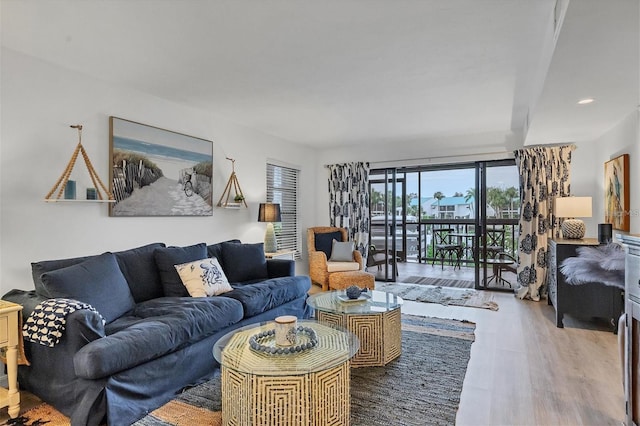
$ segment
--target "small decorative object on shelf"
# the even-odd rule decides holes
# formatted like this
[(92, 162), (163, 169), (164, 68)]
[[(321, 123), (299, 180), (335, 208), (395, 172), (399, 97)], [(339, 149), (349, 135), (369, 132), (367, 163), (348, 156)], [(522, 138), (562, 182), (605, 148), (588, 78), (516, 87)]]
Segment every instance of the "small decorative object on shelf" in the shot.
[[(225, 188), (219, 200), (217, 205), (221, 207), (228, 208), (240, 208), (243, 203), (245, 207), (248, 207), (244, 196), (237, 178), (235, 171), (235, 159), (229, 158), (227, 157), (226, 159), (232, 162), (232, 172), (228, 180)], [(232, 189), (234, 193), (233, 200), (234, 201), (230, 201), (232, 192)]]
[[(45, 201), (50, 202), (65, 201), (76, 201), (76, 185), (75, 181), (69, 180), (72, 171), (77, 160), (78, 155), (82, 154), (85, 164), (95, 188), (97, 199), (91, 201), (115, 202), (114, 197), (100, 179), (92, 165), (90, 160), (82, 144), (82, 125), (71, 125), (70, 127), (78, 130), (78, 143), (63, 173), (49, 192), (45, 197)], [(104, 196), (100, 189), (101, 187), (104, 192)], [(64, 192), (64, 199), (61, 198)]]
[(273, 329), (262, 332), (250, 337), (249, 342), (250, 348), (256, 351), (274, 355), (293, 354), (314, 348), (318, 342), (317, 334), (312, 328), (308, 327), (298, 326), (295, 333), (299, 336), (304, 336), (297, 345), (285, 347), (276, 346), (275, 339), (276, 330)]

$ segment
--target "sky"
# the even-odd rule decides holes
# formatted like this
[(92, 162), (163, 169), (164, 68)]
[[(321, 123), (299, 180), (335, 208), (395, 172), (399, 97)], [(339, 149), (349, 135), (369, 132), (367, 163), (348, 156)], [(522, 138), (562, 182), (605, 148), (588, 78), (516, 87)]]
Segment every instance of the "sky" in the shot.
[[(475, 169), (471, 168), (469, 169), (439, 170), (435, 171), (422, 172), (422, 198), (431, 198), (435, 192), (440, 191), (446, 196), (450, 197), (459, 192), (466, 196), (467, 189), (475, 187)], [(491, 167), (487, 169), (487, 187), (497, 187), (505, 189), (513, 186), (518, 190), (519, 182), (519, 177), (517, 168), (514, 164), (513, 166), (507, 166)], [(409, 173), (407, 179), (407, 193), (418, 193), (418, 180), (417, 173)], [(376, 176), (371, 176), (374, 180)]]

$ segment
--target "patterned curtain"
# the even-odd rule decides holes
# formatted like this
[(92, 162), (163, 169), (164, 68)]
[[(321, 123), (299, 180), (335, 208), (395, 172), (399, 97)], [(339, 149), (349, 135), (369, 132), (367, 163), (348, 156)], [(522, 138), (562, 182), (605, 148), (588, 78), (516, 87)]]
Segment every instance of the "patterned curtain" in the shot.
[(330, 219), (330, 226), (342, 227), (348, 229), (349, 239), (355, 243), (355, 247), (361, 252), (364, 259), (366, 259), (370, 225), (369, 220), (369, 195), (368, 191), (369, 167), (368, 163), (359, 162), (355, 163), (337, 164), (327, 166), (330, 172), (328, 187), (330, 199), (329, 211)]
[(547, 239), (560, 236), (559, 225), (553, 213), (553, 203), (555, 197), (570, 196), (570, 172), (571, 152), (575, 149), (573, 145), (553, 147), (536, 147), (514, 151), (516, 161), (520, 176), (521, 214), (519, 222), (519, 260), (517, 279), (516, 295), (521, 299), (527, 298), (538, 302), (542, 295), (546, 294), (547, 248)]

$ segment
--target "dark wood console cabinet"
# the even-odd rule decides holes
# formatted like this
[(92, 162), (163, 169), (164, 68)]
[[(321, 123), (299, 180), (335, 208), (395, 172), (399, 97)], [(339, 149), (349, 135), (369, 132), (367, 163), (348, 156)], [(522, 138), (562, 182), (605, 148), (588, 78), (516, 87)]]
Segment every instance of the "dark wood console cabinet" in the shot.
[(549, 264), (547, 281), (549, 294), (548, 303), (554, 306), (556, 314), (556, 326), (562, 329), (564, 313), (579, 318), (583, 319), (596, 318), (604, 318), (608, 320), (614, 332), (617, 332), (618, 320), (624, 309), (623, 289), (609, 286), (597, 282), (574, 285), (566, 284), (566, 276), (559, 270), (563, 260), (577, 255), (577, 248), (587, 246), (599, 246), (598, 239), (586, 238), (579, 240), (551, 239), (548, 243)]

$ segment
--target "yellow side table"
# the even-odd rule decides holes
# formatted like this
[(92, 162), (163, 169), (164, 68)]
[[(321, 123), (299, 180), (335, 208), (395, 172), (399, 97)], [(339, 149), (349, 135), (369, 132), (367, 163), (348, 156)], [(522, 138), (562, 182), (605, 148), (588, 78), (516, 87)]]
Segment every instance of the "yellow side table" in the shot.
[(18, 355), (18, 348), (19, 342), (22, 337), (19, 328), (19, 316), (23, 307), (21, 305), (6, 301), (0, 300), (0, 348), (6, 348), (6, 356), (8, 383), (8, 389), (0, 388), (0, 407), (4, 407), (8, 406), (8, 413), (11, 418), (15, 418), (19, 414), (20, 406), (20, 396), (17, 383)]

